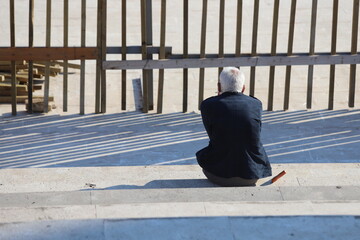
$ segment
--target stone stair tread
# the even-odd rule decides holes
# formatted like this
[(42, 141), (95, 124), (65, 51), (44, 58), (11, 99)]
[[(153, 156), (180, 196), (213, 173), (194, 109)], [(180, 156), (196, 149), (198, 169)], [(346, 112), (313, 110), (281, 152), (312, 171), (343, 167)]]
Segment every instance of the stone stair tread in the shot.
[(0, 194), (0, 207), (38, 207), (53, 206), (76, 205), (99, 205), (149, 203), (177, 203), (182, 202), (186, 203), (193, 202), (276, 202), (299, 201), (352, 202), (360, 202), (360, 186), (321, 186), (293, 187), (285, 186), (281, 187), (266, 188), (262, 187), (239, 187), (235, 188), (231, 187), (227, 188), (222, 187), (212, 188), (149, 189), (134, 189), (77, 191), (59, 192), (18, 193)]
[[(0, 193), (50, 192), (55, 191), (73, 191), (98, 189), (105, 190), (128, 189), (147, 189), (170, 188), (206, 188), (215, 186), (206, 180), (199, 166), (195, 165), (170, 165), (156, 166), (152, 165), (150, 166), (132, 166), (110, 167), (88, 167), (66, 168), (33, 168), (11, 169), (2, 169), (0, 177)], [(273, 184), (269, 184), (272, 177), (262, 179), (258, 182), (258, 186), (274, 187), (285, 186), (352, 186), (357, 185), (360, 181), (360, 163), (322, 163), (310, 164), (306, 163), (296, 164), (292, 163), (290, 164), (272, 164), (274, 176), (275, 175), (286, 169), (287, 174)]]
[(107, 219), (132, 218), (203, 217), (226, 216), (286, 216), (319, 215), (360, 215), (360, 165), (356, 163), (335, 164), (273, 164), (274, 175), (285, 169), (288, 173), (282, 178), (273, 184), (269, 184), (271, 177), (260, 181), (259, 186), (252, 187), (225, 188), (216, 186), (207, 181), (197, 165), (98, 167), (22, 169), (3, 169), (0, 178), (0, 223), (23, 222), (41, 220), (49, 220), (94, 219), (103, 218)]
[(241, 216), (304, 216), (355, 216), (360, 215), (360, 205), (359, 201), (345, 202), (336, 201), (332, 202), (322, 201), (270, 201), (268, 202), (173, 202), (143, 203), (110, 204), (92, 205), (71, 205), (39, 207), (4, 207), (0, 208), (0, 223), (11, 223), (50, 220), (73, 220), (96, 219), (139, 219), (160, 218), (198, 217)]

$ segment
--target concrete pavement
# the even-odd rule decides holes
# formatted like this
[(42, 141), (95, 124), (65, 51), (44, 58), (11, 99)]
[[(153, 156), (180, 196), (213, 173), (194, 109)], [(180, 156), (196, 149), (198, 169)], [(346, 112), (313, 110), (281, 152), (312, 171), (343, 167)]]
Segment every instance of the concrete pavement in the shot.
[[(54, 239), (71, 235), (75, 239), (85, 239), (90, 236), (96, 239), (107, 239), (124, 234), (130, 238), (139, 238), (151, 230), (158, 232), (157, 228), (146, 228), (152, 224), (167, 227), (163, 235), (153, 234), (154, 238), (168, 238), (170, 229), (178, 224), (189, 224), (189, 231), (185, 227), (177, 233), (184, 238), (198, 238), (199, 234), (206, 239), (206, 232), (190, 230), (192, 225), (205, 230), (207, 225), (224, 236), (229, 233), (228, 225), (220, 225), (224, 219), (235, 219), (243, 226), (244, 222), (265, 225), (288, 223), (290, 238), (294, 230), (301, 237), (313, 223), (321, 228), (313, 233), (314, 239), (321, 239), (322, 233), (329, 234), (335, 239), (344, 239), (339, 236), (345, 231), (349, 240), (358, 229), (358, 220), (355, 216), (360, 215), (359, 177), (360, 166), (358, 152), (360, 140), (359, 110), (265, 112), (263, 118), (263, 141), (273, 167), (274, 175), (285, 169), (288, 173), (274, 184), (269, 184), (269, 178), (261, 180), (256, 188), (222, 188), (214, 186), (206, 180), (196, 162), (194, 155), (197, 150), (207, 145), (208, 140), (198, 113), (175, 113), (158, 115), (133, 112), (114, 114), (80, 116), (71, 114), (60, 115), (52, 113), (45, 116), (22, 114), (14, 118), (4, 113), (0, 119), (0, 158), (0, 205), (1, 223), (0, 230), (3, 239), (42, 239), (50, 235)], [(270, 237), (285, 236), (280, 230), (268, 233)], [(327, 222), (338, 223), (338, 228), (330, 228)], [(145, 231), (133, 231), (132, 226), (137, 226)], [(232, 235), (237, 236), (237, 230), (231, 230)], [(83, 227), (88, 225), (90, 232)], [(176, 239), (177, 234), (170, 234)]]
[[(345, 216), (331, 217), (327, 216), (309, 217), (295, 216), (293, 217), (232, 217), (198, 218), (167, 218), (163, 219), (97, 220), (69, 221), (48, 221), (28, 223), (23, 223), (16, 225), (11, 225), (7, 224), (0, 226), (0, 238), (6, 240), (14, 240), (35, 239), (39, 240), (52, 239), (56, 240), (65, 239), (88, 239), (101, 240), (124, 239), (157, 239), (227, 239), (232, 240), (245, 238), (249, 240), (268, 239), (279, 239), (290, 240), (310, 239), (314, 240), (331, 239), (341, 239), (354, 240), (358, 239), (358, 235), (360, 224), (359, 217)], [(17, 230), (22, 228), (22, 232)]]
[[(199, 75), (198, 69), (189, 69), (189, 113), (181, 114), (182, 86), (182, 70), (165, 70), (164, 115), (136, 113), (138, 90), (135, 83), (141, 76), (141, 70), (128, 71), (127, 88), (128, 111), (122, 112), (120, 108), (120, 72), (107, 71), (107, 114), (88, 114), (94, 112), (95, 66), (94, 61), (86, 61), (86, 115), (79, 117), (79, 72), (69, 75), (69, 113), (62, 113), (62, 76), (50, 80), (50, 91), (58, 108), (46, 115), (24, 113), (24, 105), (18, 105), (19, 116), (11, 117), (11, 105), (0, 105), (0, 239), (251, 239), (358, 239), (360, 207), (359, 184), (360, 113), (358, 109), (360, 98), (355, 99), (355, 109), (347, 109), (349, 66), (336, 66), (335, 111), (317, 110), (327, 108), (329, 80), (329, 66), (315, 66), (313, 92), (313, 111), (305, 111), (307, 66), (292, 67), (290, 109), (299, 111), (284, 111), (264, 112), (262, 137), (275, 174), (285, 169), (288, 173), (275, 184), (269, 184), (270, 178), (264, 179), (254, 188), (219, 188), (208, 182), (197, 165), (194, 155), (196, 151), (208, 144), (197, 107)], [(298, 2), (297, 23), (295, 30), (294, 52), (308, 52), (311, 0)], [(179, 25), (182, 21), (180, 1), (169, 1), (169, 23), (166, 45), (172, 46), (174, 54), (182, 51), (182, 37)], [(330, 1), (323, 0), (319, 3), (316, 51), (330, 51)], [(270, 52), (271, 38), (272, 0), (263, 0), (260, 5), (259, 39), (258, 52)], [(342, 1), (339, 7), (338, 51), (350, 51), (352, 1)], [(199, 53), (201, 1), (191, 1), (191, 17), (189, 46), (191, 53)], [(120, 1), (109, 1), (109, 29), (108, 44), (118, 46), (121, 41), (120, 30)], [(128, 45), (140, 45), (139, 1), (128, 1), (129, 23)], [(27, 45), (27, 12), (25, 0), (19, 0), (16, 9), (16, 45)], [(278, 51), (287, 52), (289, 1), (282, 1), (280, 7)], [(234, 18), (237, 0), (226, 2), (227, 17), (225, 51), (233, 53), (235, 44)], [(250, 52), (253, 3), (244, 0), (244, 8), (242, 52)], [(80, 31), (80, 1), (71, 1), (70, 12), (71, 19), (70, 46), (78, 46)], [(256, 70), (256, 96), (267, 106), (269, 68), (262, 67)], [(35, 4), (35, 46), (44, 45), (45, 3)], [(61, 1), (54, 1), (52, 46), (62, 45), (62, 28)], [(95, 1), (88, 1), (87, 46), (96, 46), (96, 22)], [(282, 109), (284, 89), (285, 67), (276, 67), (274, 109)], [(214, 95), (218, 76), (217, 69), (206, 69), (205, 97)], [(217, 32), (209, 27), (207, 53), (217, 53)], [(209, 26), (217, 26), (218, 1), (209, 1)], [(161, 1), (154, 1), (154, 45), (158, 45), (159, 7)], [(0, 15), (9, 20), (7, 2), (1, 1)], [(0, 23), (6, 37), (9, 30), (7, 20)], [(154, 93), (157, 93), (157, 71), (154, 71)], [(245, 74), (248, 80), (250, 68), (243, 67)], [(0, 36), (3, 46), (8, 44), (9, 38), (4, 39)], [(127, 56), (132, 60), (141, 56)], [(360, 91), (357, 83), (355, 91)]]

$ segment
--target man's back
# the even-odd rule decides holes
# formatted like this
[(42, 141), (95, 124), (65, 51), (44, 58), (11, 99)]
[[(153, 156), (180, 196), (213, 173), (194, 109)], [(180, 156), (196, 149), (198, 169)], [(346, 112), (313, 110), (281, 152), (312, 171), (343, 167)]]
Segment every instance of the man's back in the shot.
[(209, 146), (197, 152), (197, 158), (201, 167), (207, 171), (217, 176), (226, 178), (235, 177), (240, 177), (250, 179), (261, 178), (271, 176), (271, 168), (265, 151), (260, 140), (262, 103), (255, 98), (247, 96), (241, 93), (230, 92), (226, 92), (218, 96), (209, 98), (204, 101), (201, 106), (201, 111), (205, 127), (210, 139)]

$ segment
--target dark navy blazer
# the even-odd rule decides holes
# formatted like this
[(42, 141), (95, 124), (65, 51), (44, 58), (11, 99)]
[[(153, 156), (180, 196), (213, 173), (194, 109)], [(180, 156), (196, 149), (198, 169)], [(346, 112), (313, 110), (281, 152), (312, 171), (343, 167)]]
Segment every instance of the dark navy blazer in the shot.
[(200, 166), (207, 171), (217, 176), (226, 178), (235, 177), (239, 177), (251, 179), (267, 177), (272, 175), (271, 167), (266, 153), (260, 139), (262, 105), (261, 101), (253, 97), (245, 95), (241, 93), (230, 92), (226, 92), (218, 96), (211, 97), (203, 101), (201, 105), (201, 112), (204, 125), (210, 139), (209, 145), (196, 153), (197, 160)]

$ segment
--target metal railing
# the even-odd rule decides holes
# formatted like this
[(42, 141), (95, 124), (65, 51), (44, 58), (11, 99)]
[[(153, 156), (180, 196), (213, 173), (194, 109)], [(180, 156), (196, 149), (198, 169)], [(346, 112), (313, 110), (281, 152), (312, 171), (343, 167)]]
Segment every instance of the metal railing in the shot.
[[(333, 0), (332, 5), (331, 49), (329, 52), (315, 52), (315, 42), (318, 14), (318, 0), (311, 0), (311, 16), (309, 47), (309, 52), (293, 53), (294, 32), (296, 28), (297, 0), (291, 0), (291, 5), (289, 9), (287, 52), (281, 53), (277, 51), (279, 20), (279, 12), (280, 0), (274, 0), (272, 6), (266, 6), (272, 13), (271, 49), (269, 53), (258, 53), (257, 46), (259, 42), (258, 35), (259, 14), (260, 0), (254, 0), (252, 30), (251, 53), (242, 52), (243, 20), (244, 11), (243, 0), (236, 0), (235, 39), (234, 52), (224, 53), (224, 30), (226, 15), (225, 7), (227, 0), (216, 0), (219, 16), (218, 52), (209, 53), (205, 51), (207, 43), (208, 0), (197, 0), (202, 2), (201, 15), (201, 29), (198, 35), (200, 39), (200, 45), (199, 52), (194, 54), (189, 53), (189, 17), (189, 0), (178, 1), (181, 5), (183, 18), (180, 26), (172, 26), (172, 28), (182, 29), (183, 44), (181, 53), (173, 53), (166, 41), (167, 6), (168, 0), (157, 0), (161, 3), (159, 12), (155, 12), (160, 16), (160, 39), (159, 46), (154, 46), (153, 37), (153, 0), (140, 0), (140, 9), (136, 10), (141, 14), (141, 43), (137, 46), (127, 46), (127, 25), (129, 1), (121, 0), (121, 47), (107, 47), (108, 23), (108, 0), (97, 0), (97, 45), (93, 47), (86, 47), (86, 0), (81, 0), (81, 45), (77, 47), (68, 47), (69, 25), (69, 0), (63, 0), (63, 47), (52, 47), (50, 43), (51, 35), (51, 0), (46, 0), (46, 45), (42, 47), (33, 47), (33, 32), (34, 0), (29, 0), (29, 47), (16, 47), (15, 42), (15, 15), (14, 0), (10, 0), (10, 29), (11, 47), (0, 47), (0, 61), (11, 61), (12, 71), (12, 113), (16, 116), (16, 102), (15, 60), (29, 60), (29, 69), (34, 60), (63, 60), (64, 73), (63, 102), (63, 110), (67, 111), (68, 99), (67, 92), (68, 60), (81, 59), (80, 78), (80, 114), (84, 114), (85, 102), (85, 59), (96, 59), (95, 113), (106, 112), (106, 71), (113, 69), (121, 69), (121, 109), (126, 110), (127, 69), (138, 69), (143, 70), (143, 111), (147, 112), (154, 108), (153, 93), (153, 69), (159, 69), (159, 80), (157, 102), (157, 112), (162, 113), (164, 86), (164, 69), (183, 69), (183, 111), (187, 112), (189, 83), (188, 74), (188, 68), (199, 68), (199, 105), (204, 98), (205, 68), (220, 68), (228, 66), (250, 67), (250, 94), (254, 96), (256, 85), (256, 66), (270, 66), (267, 109), (273, 111), (275, 70), (276, 66), (286, 66), (283, 109), (289, 109), (291, 77), (291, 67), (295, 65), (303, 65), (308, 66), (306, 108), (311, 109), (312, 102), (314, 65), (330, 65), (328, 109), (333, 109), (334, 103), (335, 69), (338, 64), (350, 64), (348, 107), (355, 107), (356, 65), (360, 63), (360, 55), (357, 49), (359, 24), (359, 0), (353, 0), (352, 11), (351, 52), (337, 52), (339, 0)], [(44, 97), (45, 105), (48, 105), (49, 91), (49, 63), (46, 67)], [(127, 60), (127, 54), (141, 54), (142, 60)], [(121, 60), (107, 60), (107, 54), (121, 54)], [(29, 73), (28, 89), (32, 89), (32, 79)], [(29, 91), (28, 99), (31, 107), (32, 91)], [(153, 54), (158, 54), (158, 59), (153, 58)]]

